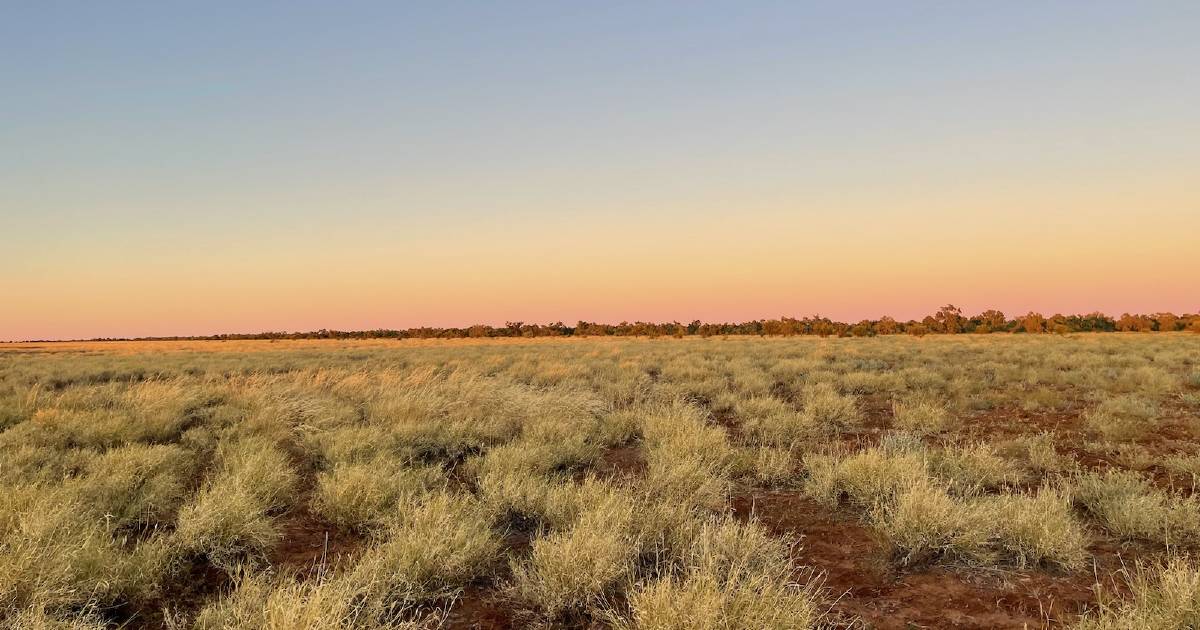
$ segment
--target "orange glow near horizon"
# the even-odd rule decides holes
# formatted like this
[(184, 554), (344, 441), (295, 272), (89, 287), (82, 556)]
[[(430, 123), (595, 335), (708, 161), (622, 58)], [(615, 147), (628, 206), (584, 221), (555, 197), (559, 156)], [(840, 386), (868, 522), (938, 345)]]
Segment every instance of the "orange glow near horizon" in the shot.
[(76, 6), (69, 13), (34, 2), (14, 9), (0, 64), (7, 88), (0, 128), (0, 340), (189, 335), (287, 330), (396, 328), (561, 321), (734, 321), (819, 314), (847, 322), (876, 317), (919, 318), (950, 302), (970, 314), (996, 307), (1008, 315), (1200, 311), (1200, 38), (1195, 37), (1200, 4), (1014, 4), (798, 3), (566, 7), (516, 2), (500, 5), (390, 4), (344, 7)]
[[(641, 223), (641, 227), (579, 225), (569, 220), (524, 226), (497, 220), (465, 233), (436, 227), (421, 235), (338, 227), (319, 235), (261, 233), (208, 250), (194, 246), (175, 247), (151, 234), (119, 246), (81, 240), (52, 267), (30, 268), (7, 279), (11, 307), (0, 314), (0, 337), (10, 339), (185, 335), (272, 330), (357, 329), (565, 321), (732, 321), (818, 314), (849, 322), (888, 314), (899, 319), (919, 318), (950, 302), (970, 313), (996, 307), (1013, 316), (1032, 310), (1047, 313), (1195, 312), (1200, 292), (1193, 235), (1200, 234), (1200, 214), (1188, 214), (1188, 202), (1157, 202), (1162, 222), (1152, 223), (1088, 199), (1069, 221), (1066, 209), (1052, 215), (1020, 210), (1018, 200), (990, 204), (975, 214), (899, 211), (890, 220), (863, 209), (825, 213), (762, 209), (747, 215), (723, 215), (713, 209), (689, 215), (685, 208)], [(1008, 218), (979, 221), (977, 215)]]

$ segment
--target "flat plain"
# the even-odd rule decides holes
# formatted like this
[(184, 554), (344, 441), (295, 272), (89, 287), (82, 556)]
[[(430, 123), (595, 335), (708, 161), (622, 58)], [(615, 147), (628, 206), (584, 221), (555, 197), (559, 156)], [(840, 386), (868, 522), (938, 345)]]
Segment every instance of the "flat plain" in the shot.
[(704, 338), (49, 343), (0, 345), (0, 620), (7, 628), (646, 628), (1194, 628), (1200, 626), (1200, 497), (1200, 334), (999, 334), (827, 339), (730, 337)]

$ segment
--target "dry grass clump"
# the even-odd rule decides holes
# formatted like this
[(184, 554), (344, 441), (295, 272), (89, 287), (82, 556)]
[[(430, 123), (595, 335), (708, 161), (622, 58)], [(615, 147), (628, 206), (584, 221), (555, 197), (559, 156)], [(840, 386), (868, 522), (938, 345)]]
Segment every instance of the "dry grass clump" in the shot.
[(362, 605), (364, 591), (345, 578), (322, 576), (312, 581), (298, 581), (291, 576), (276, 577), (262, 573), (240, 575), (235, 591), (205, 607), (199, 614), (192, 625), (195, 630), (223, 630), (237, 628), (252, 628), (266, 630), (348, 630), (360, 628), (368, 630), (424, 630), (439, 627), (435, 616), (399, 606), (388, 609), (387, 614), (379, 615), (378, 611)]
[(1183, 557), (1172, 557), (1159, 565), (1139, 562), (1133, 570), (1125, 570), (1130, 592), (1129, 598), (1102, 601), (1099, 611), (1087, 615), (1074, 627), (1078, 630), (1127, 630), (1190, 629), (1200, 627), (1200, 569), (1193, 560)]
[(548, 618), (555, 619), (571, 613), (580, 613), (599, 604), (605, 596), (631, 575), (640, 546), (634, 534), (634, 503), (618, 493), (611, 493), (604, 501), (589, 508), (572, 528), (535, 539), (528, 561), (512, 563), (512, 591), (516, 597), (528, 603)]
[(956, 501), (942, 488), (928, 482), (916, 482), (897, 489), (893, 500), (878, 502), (871, 510), (870, 521), (895, 548), (901, 564), (919, 564), (939, 559), (981, 561), (991, 558), (992, 520), (996, 514), (983, 503)]
[(298, 481), (297, 475), (283, 452), (269, 442), (249, 438), (223, 446), (218, 454), (218, 469), (210, 476), (194, 499), (180, 511), (175, 537), (178, 545), (186, 551), (204, 556), (219, 566), (230, 569), (245, 561), (258, 559), (279, 540), (280, 535), (271, 517), (289, 506)]
[(1005, 494), (976, 498), (956, 499), (936, 484), (918, 483), (901, 490), (893, 501), (875, 505), (870, 514), (871, 522), (895, 548), (901, 564), (917, 564), (940, 560), (990, 563), (1000, 559), (1022, 567), (1050, 563), (1070, 571), (1081, 567), (1086, 556), (1087, 537), (1082, 526), (1071, 512), (1071, 498), (1055, 488), (1045, 487), (1035, 493)]
[(728, 468), (715, 469), (702, 460), (686, 458), (672, 460), (652, 456), (647, 467), (644, 483), (654, 496), (661, 500), (689, 506), (698, 509), (713, 511), (723, 510), (728, 502), (732, 486)]
[(1104, 442), (1098, 445), (1088, 444), (1084, 445), (1089, 451), (1106, 453), (1115, 462), (1124, 468), (1135, 470), (1146, 470), (1157, 463), (1157, 459), (1151, 451), (1145, 447), (1135, 443), (1112, 443)]
[(597, 483), (588, 477), (581, 485), (565, 479), (554, 479), (511, 472), (497, 473), (493, 472), (478, 479), (476, 483), (478, 495), (483, 503), (495, 517), (496, 521), (521, 528), (547, 527), (553, 529), (567, 527), (575, 521), (584, 505), (591, 497), (590, 489)]
[(1189, 455), (1177, 454), (1166, 457), (1161, 460), (1161, 465), (1168, 470), (1175, 474), (1188, 476), (1194, 489), (1197, 484), (1200, 483), (1200, 454), (1191, 454)]
[(153, 445), (132, 444), (107, 451), (88, 462), (85, 473), (64, 483), (66, 489), (77, 494), (97, 517), (105, 519), (109, 525), (117, 529), (166, 525), (171, 522), (186, 496), (186, 485), (194, 467), (190, 453), (175, 445)]
[(472, 498), (445, 492), (436, 492), (406, 502), (397, 509), (394, 520), (377, 534), (380, 542), (364, 552), (360, 560), (342, 577), (357, 594), (360, 605), (370, 619), (389, 619), (415, 606), (448, 598), (471, 580), (492, 570), (500, 559), (501, 540), (491, 527), (491, 515), (484, 506)]
[(755, 443), (767, 445), (787, 446), (804, 439), (812, 430), (810, 419), (783, 401), (771, 396), (756, 396), (748, 399), (739, 399), (735, 405), (735, 412), (746, 435)]
[(995, 451), (999, 454), (1016, 462), (1031, 472), (1040, 475), (1061, 472), (1068, 469), (1073, 462), (1067, 457), (1060, 455), (1055, 448), (1055, 435), (1049, 432), (1043, 432), (1038, 434), (1010, 439), (996, 444)]
[(930, 434), (939, 433), (946, 429), (952, 419), (945, 405), (936, 401), (918, 397), (908, 400), (898, 400), (893, 402), (893, 423), (897, 428), (922, 434)]
[(652, 455), (666, 459), (694, 459), (713, 469), (727, 468), (736, 456), (734, 449), (729, 444), (725, 430), (720, 427), (709, 424), (707, 416), (699, 407), (676, 401), (670, 404), (650, 409), (645, 412), (642, 431), (645, 445)]
[(1159, 412), (1157, 406), (1152, 401), (1133, 395), (1123, 395), (1104, 400), (1094, 409), (1084, 415), (1087, 428), (1099, 434), (1108, 440), (1120, 441), (1137, 439), (1153, 429)]
[(1051, 564), (1067, 570), (1074, 570), (1082, 567), (1086, 558), (1087, 535), (1082, 525), (1073, 514), (1071, 497), (1060, 488), (1045, 485), (1033, 493), (1003, 494), (983, 499), (985, 505), (991, 512), (999, 550), (1020, 567)]
[(661, 500), (712, 510), (722, 509), (727, 502), (731, 486), (731, 478), (738, 459), (738, 451), (730, 445), (725, 432), (722, 428), (708, 424), (705, 416), (697, 407), (677, 402), (647, 411), (643, 419), (644, 446), (647, 450), (647, 467), (645, 485)]
[(857, 427), (862, 421), (863, 417), (856, 400), (853, 396), (840, 394), (832, 384), (820, 382), (805, 387), (802, 397), (803, 401), (802, 416), (803, 421), (810, 431), (823, 434), (834, 434), (844, 432)]
[(946, 559), (969, 562), (990, 562), (998, 558), (1023, 566), (1047, 563), (1069, 569), (1078, 568), (1084, 557), (1086, 538), (1082, 527), (1070, 512), (1071, 500), (1058, 490), (1046, 486), (1034, 494), (984, 495), (984, 490), (997, 488), (1012, 479), (1015, 469), (985, 449), (903, 449), (894, 444), (861, 451), (842, 458), (823, 454), (806, 458), (810, 473), (805, 492), (822, 502), (835, 504), (843, 500), (864, 511), (873, 526), (893, 545), (901, 564), (918, 564)]
[(599, 457), (602, 451), (601, 445), (590, 441), (581, 436), (562, 440), (525, 438), (492, 448), (480, 459), (473, 462), (471, 472), (482, 478), (498, 475), (562, 475), (584, 470), (592, 465)]
[(816, 591), (816, 581), (802, 587), (793, 581), (794, 568), (789, 560), (786, 546), (754, 525), (723, 521), (703, 525), (694, 542), (681, 559), (679, 568), (660, 578), (635, 586), (628, 598), (628, 610), (610, 611), (609, 616), (614, 626), (619, 629), (660, 630), (722, 629), (726, 628), (803, 629), (816, 627), (822, 616)]
[(1020, 481), (1023, 477), (1022, 471), (1012, 462), (997, 455), (992, 447), (986, 443), (978, 443), (970, 446), (930, 449), (927, 453), (927, 460), (930, 473), (947, 485), (951, 492), (958, 495), (975, 495), (997, 490)]
[(432, 466), (407, 466), (394, 460), (382, 459), (376, 462), (339, 464), (317, 476), (317, 483), (312, 502), (313, 511), (337, 526), (360, 531), (385, 524), (401, 501), (445, 486), (446, 478), (440, 468)]
[(195, 622), (196, 629), (255, 628), (286, 630), (301, 628), (320, 630), (431, 628), (439, 624), (429, 605), (448, 602), (464, 584), (492, 568), (499, 557), (500, 541), (491, 529), (487, 512), (470, 499), (442, 492), (408, 500), (380, 534), (381, 542), (367, 550), (359, 562), (341, 573), (323, 574), (310, 581), (298, 581), (292, 576), (273, 577), (269, 574), (241, 572), (235, 592), (202, 610)]
[(1122, 372), (1116, 382), (1119, 391), (1137, 392), (1143, 395), (1155, 398), (1161, 397), (1178, 389), (1180, 382), (1180, 378), (1159, 367), (1147, 366), (1140, 366)]
[(890, 502), (903, 490), (925, 481), (927, 477), (923, 455), (912, 452), (891, 453), (880, 449), (873, 448), (864, 450), (843, 458), (833, 455), (810, 454), (803, 459), (809, 473), (803, 488), (808, 495), (827, 504), (836, 505), (844, 499), (857, 508), (870, 509), (880, 504)]
[(87, 612), (68, 612), (57, 614), (53, 614), (40, 607), (31, 607), (14, 613), (6, 619), (0, 619), (0, 630), (105, 630), (110, 626), (94, 615)]
[(243, 484), (230, 482), (209, 486), (201, 490), (194, 503), (187, 505), (181, 511), (174, 539), (182, 550), (205, 557), (214, 564), (230, 571), (243, 562), (255, 562), (264, 558), (266, 552), (280, 541), (281, 535), (267, 511), (250, 488)]
[(135, 544), (117, 536), (115, 525), (93, 511), (84, 498), (66, 490), (36, 486), (9, 486), (0, 490), (0, 613), (21, 611), (32, 608), (54, 614), (83, 610), (91, 606), (119, 601), (143, 600), (159, 587), (172, 559), (173, 551), (160, 535)]
[(753, 450), (753, 470), (754, 478), (759, 485), (771, 487), (781, 487), (788, 486), (798, 481), (796, 470), (797, 461), (791, 449), (771, 447), (761, 447)]
[[(9, 484), (42, 484), (53, 485), (66, 479), (80, 475), (97, 455), (91, 450), (76, 449), (62, 450), (51, 447), (30, 444), (16, 443), (0, 448), (0, 479)], [(0, 435), (7, 436), (16, 429)]]
[[(840, 375), (838, 382), (839, 390), (847, 393), (864, 394), (894, 390), (899, 388), (900, 384), (898, 379), (893, 375), (887, 372), (867, 371), (854, 371)], [(882, 368), (882, 366), (870, 366), (877, 368)]]
[(466, 370), (441, 373), (432, 369), (418, 369), (396, 380), (398, 387), (373, 398), (365, 411), (371, 425), (385, 429), (395, 457), (429, 462), (458, 460), (491, 447), (507, 443), (523, 433), (533, 442), (551, 442), (550, 435), (576, 440), (592, 432), (604, 410), (603, 403), (590, 393), (568, 388), (537, 389), (493, 379), (483, 379)]
[(1102, 473), (1090, 473), (1079, 476), (1074, 482), (1075, 499), (1108, 530), (1122, 537), (1148, 540), (1169, 546), (1195, 546), (1200, 543), (1200, 497), (1156, 489), (1143, 475), (1129, 471), (1109, 470)]
[(203, 390), (189, 386), (182, 378), (148, 380), (131, 384), (108, 384), (99, 387), (81, 388), (68, 388), (54, 398), (44, 395), (30, 415), (32, 422), (23, 422), (13, 428), (20, 430), (22, 441), (63, 449), (79, 447), (98, 449), (106, 449), (133, 443), (163, 443), (175, 441), (193, 420), (206, 394)]

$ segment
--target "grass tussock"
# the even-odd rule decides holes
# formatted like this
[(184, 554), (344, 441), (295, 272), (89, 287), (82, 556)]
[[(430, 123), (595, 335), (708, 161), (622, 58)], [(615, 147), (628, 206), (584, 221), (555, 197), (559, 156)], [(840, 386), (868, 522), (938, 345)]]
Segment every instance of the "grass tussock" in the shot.
[(1103, 601), (1099, 611), (1087, 615), (1075, 626), (1078, 630), (1175, 629), (1187, 629), (1200, 627), (1200, 569), (1193, 560), (1182, 557), (1173, 557), (1160, 564), (1141, 562), (1131, 569), (1125, 570), (1130, 592), (1129, 598), (1115, 598)]
[(1194, 547), (1200, 543), (1200, 497), (1157, 489), (1146, 478), (1135, 472), (1111, 470), (1101, 473), (1090, 473), (1079, 476), (1074, 482), (1075, 499), (1108, 530), (1122, 537), (1147, 540), (1170, 546)]
[(921, 454), (910, 452), (892, 453), (879, 449), (866, 449), (843, 458), (835, 455), (813, 454), (806, 456), (804, 461), (809, 473), (804, 486), (805, 492), (813, 498), (830, 505), (836, 505), (843, 501), (861, 509), (870, 509), (880, 504), (892, 502), (902, 490), (921, 484), (927, 477), (924, 458)]
[(1003, 441), (997, 444), (995, 448), (996, 452), (1026, 469), (1031, 473), (1038, 476), (1065, 471), (1073, 464), (1069, 458), (1058, 453), (1054, 434), (1047, 432), (1043, 432), (1033, 435), (1023, 436)]
[(632, 587), (627, 609), (610, 611), (609, 616), (616, 628), (650, 630), (718, 629), (723, 628), (803, 629), (816, 627), (823, 614), (815, 580), (802, 587), (792, 579), (795, 567), (791, 566), (787, 547), (754, 525), (721, 521), (703, 524), (694, 542), (679, 561), (679, 568), (663, 576)]
[(840, 433), (854, 429), (863, 421), (863, 415), (854, 396), (839, 393), (835, 387), (828, 383), (816, 383), (805, 388), (803, 395), (803, 407), (802, 416), (804, 424), (813, 432), (826, 435)]
[(939, 402), (925, 398), (916, 398), (909, 400), (898, 400), (893, 402), (893, 423), (895, 427), (904, 430), (924, 434), (936, 434), (947, 428), (951, 421), (951, 416), (945, 405)]
[(1159, 411), (1158, 406), (1150, 400), (1134, 395), (1123, 395), (1104, 400), (1095, 408), (1085, 415), (1086, 426), (1107, 440), (1116, 441), (1124, 441), (1138, 439), (1154, 428)]
[(841, 458), (830, 455), (810, 456), (806, 461), (810, 470), (805, 491), (817, 500), (834, 505), (844, 502), (864, 512), (868, 521), (891, 544), (901, 565), (922, 564), (944, 560), (985, 564), (998, 560), (1022, 566), (1049, 564), (1068, 569), (1078, 568), (1085, 558), (1086, 536), (1082, 526), (1071, 511), (1071, 497), (1049, 485), (1034, 493), (984, 493), (989, 489), (997, 489), (1013, 478), (1014, 468), (988, 451), (976, 448), (935, 450), (912, 446), (902, 447), (894, 442), (882, 448), (868, 449)]
[(932, 475), (946, 484), (952, 493), (960, 495), (978, 495), (999, 490), (1022, 480), (1025, 476), (1022, 471), (1015, 463), (996, 454), (992, 446), (986, 443), (977, 443), (973, 445), (932, 450), (927, 454), (929, 470)]
[(272, 444), (257, 439), (245, 439), (229, 445), (218, 452), (218, 469), (209, 477), (192, 502), (181, 509), (175, 534), (176, 543), (187, 552), (204, 556), (217, 565), (231, 570), (243, 562), (260, 560), (281, 538), (273, 517), (289, 506), (299, 479), (286, 454)]
[(993, 553), (989, 546), (991, 540), (993, 511), (978, 503), (956, 501), (943, 489), (932, 484), (919, 482), (898, 489), (893, 499), (875, 504), (870, 514), (870, 521), (895, 549), (898, 560), (903, 565), (922, 564), (941, 559), (978, 562), (990, 559)]
[(445, 486), (446, 480), (440, 468), (429, 466), (410, 467), (398, 462), (386, 459), (378, 462), (340, 464), (317, 476), (317, 486), (312, 501), (313, 511), (338, 527), (359, 531), (380, 527), (393, 517), (393, 513), (403, 501)]
[(446, 492), (438, 492), (411, 501), (398, 508), (394, 519), (378, 536), (380, 542), (369, 548), (345, 578), (361, 593), (362, 606), (377, 618), (386, 618), (411, 607), (447, 599), (472, 579), (490, 572), (499, 562), (501, 540), (493, 529), (490, 513), (475, 499)]
[(633, 529), (634, 503), (614, 492), (602, 502), (585, 512), (573, 527), (535, 540), (528, 560), (512, 564), (512, 592), (518, 598), (528, 603), (546, 617), (553, 619), (574, 613), (578, 614), (597, 605), (632, 573), (639, 546)]
[(349, 630), (357, 628), (368, 630), (426, 630), (438, 627), (437, 613), (409, 609), (402, 606), (388, 607), (384, 610), (364, 604), (366, 589), (343, 577), (322, 576), (312, 581), (298, 581), (291, 576), (279, 577), (264, 573), (249, 573), (241, 575), (232, 593), (201, 610), (191, 627), (197, 630), (225, 630), (235, 628), (255, 628), (265, 630)]

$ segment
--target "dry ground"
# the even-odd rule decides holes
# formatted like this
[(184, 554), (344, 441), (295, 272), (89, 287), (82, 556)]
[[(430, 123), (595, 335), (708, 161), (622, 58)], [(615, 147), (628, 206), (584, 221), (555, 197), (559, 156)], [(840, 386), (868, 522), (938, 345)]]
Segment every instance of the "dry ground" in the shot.
[(0, 628), (810, 628), (1196, 628), (1200, 622), (1200, 499), (1192, 494), (1200, 472), (1200, 336), (1181, 334), (1009, 335), (852, 339), (771, 338), (89, 343), (0, 345)]

